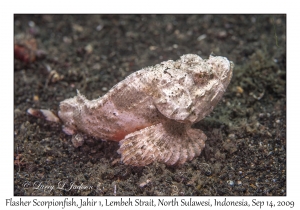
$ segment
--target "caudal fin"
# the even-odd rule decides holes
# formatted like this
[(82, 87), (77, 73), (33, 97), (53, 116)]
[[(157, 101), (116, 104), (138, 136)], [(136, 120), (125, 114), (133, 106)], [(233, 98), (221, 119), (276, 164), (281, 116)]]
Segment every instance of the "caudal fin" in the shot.
[(29, 108), (27, 111), (27, 113), (35, 117), (41, 118), (46, 120), (49, 121), (57, 123), (60, 122), (60, 119), (52, 112), (48, 110), (42, 109), (37, 109)]

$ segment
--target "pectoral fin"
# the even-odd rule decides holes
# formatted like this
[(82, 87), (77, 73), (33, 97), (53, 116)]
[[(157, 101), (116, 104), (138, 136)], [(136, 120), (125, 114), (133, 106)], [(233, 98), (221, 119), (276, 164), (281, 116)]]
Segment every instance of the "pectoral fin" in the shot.
[(199, 156), (203, 148), (204, 148), (207, 137), (200, 129), (192, 129), (184, 124), (173, 121), (170, 121), (166, 123), (160, 123), (140, 130), (127, 135), (124, 139), (120, 141), (120, 148), (117, 152), (122, 155), (121, 159), (126, 165), (144, 166), (156, 161), (166, 163), (167, 165), (182, 164), (189, 160), (192, 160), (194, 157)]

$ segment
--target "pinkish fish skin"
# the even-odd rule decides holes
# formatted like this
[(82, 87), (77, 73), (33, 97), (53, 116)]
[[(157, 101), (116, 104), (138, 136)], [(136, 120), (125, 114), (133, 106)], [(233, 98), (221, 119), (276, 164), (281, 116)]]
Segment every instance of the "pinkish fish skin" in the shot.
[(191, 128), (193, 124), (200, 121), (211, 112), (222, 97), (231, 80), (234, 64), (225, 57), (217, 56), (211, 56), (206, 60), (194, 54), (182, 55), (178, 61), (169, 60), (153, 66), (147, 67), (130, 75), (116, 85), (105, 95), (99, 99), (89, 100), (78, 92), (77, 96), (65, 100), (60, 103), (59, 117), (63, 123), (63, 130), (68, 134), (84, 133), (103, 140), (119, 141), (120, 147), (118, 151), (124, 164), (138, 166), (144, 166), (156, 161), (171, 165), (184, 163), (199, 155), (205, 146), (206, 136), (200, 129)]

